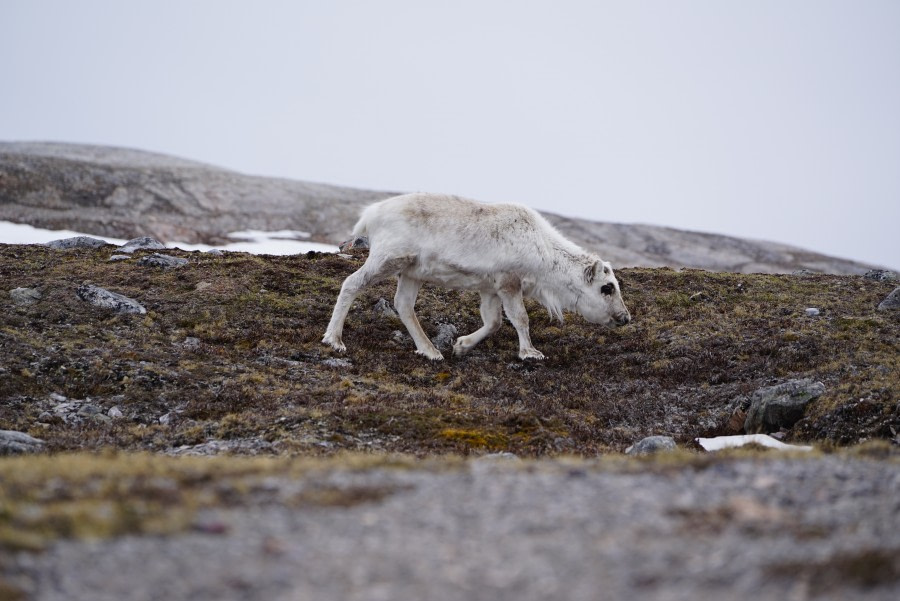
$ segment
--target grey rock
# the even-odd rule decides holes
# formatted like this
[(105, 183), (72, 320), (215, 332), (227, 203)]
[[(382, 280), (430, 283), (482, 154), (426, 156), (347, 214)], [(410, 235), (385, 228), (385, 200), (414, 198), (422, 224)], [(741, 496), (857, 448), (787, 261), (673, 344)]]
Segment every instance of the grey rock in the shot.
[(368, 238), (365, 236), (359, 236), (340, 243), (339, 249), (342, 253), (352, 249), (366, 249), (370, 248)]
[(878, 310), (882, 311), (895, 310), (900, 309), (900, 287), (896, 287), (878, 306)]
[(790, 428), (803, 416), (806, 406), (825, 392), (825, 386), (820, 382), (815, 382), (810, 379), (795, 379), (773, 386), (761, 388), (752, 393), (750, 405), (744, 425), (744, 430), (748, 433), (768, 433), (775, 432), (782, 428)]
[(82, 404), (79, 408), (76, 414), (82, 417), (90, 417), (102, 414), (102, 409), (96, 405), (90, 404)]
[(11, 455), (38, 452), (42, 450), (45, 443), (41, 440), (22, 432), (7, 430), (0, 430), (0, 456), (5, 455)]
[(186, 445), (167, 451), (167, 455), (209, 456), (225, 454), (250, 455), (257, 455), (263, 453), (270, 453), (277, 449), (277, 443), (272, 443), (261, 438), (242, 438), (244, 439), (212, 440), (196, 445)]
[(154, 238), (145, 236), (132, 239), (128, 241), (122, 246), (117, 248), (117, 251), (130, 254), (138, 250), (153, 250), (164, 249), (166, 248), (164, 244)]
[(129, 255), (125, 254), (116, 254), (111, 256), (110, 256), (108, 260), (109, 262), (113, 262), (127, 260), (133, 258)]
[(668, 451), (676, 449), (677, 445), (672, 437), (658, 435), (644, 438), (626, 449), (625, 453), (628, 455), (644, 455), (653, 454), (662, 451)]
[(146, 314), (146, 309), (139, 303), (133, 299), (120, 294), (109, 291), (91, 284), (84, 284), (77, 289), (76, 294), (82, 300), (100, 308), (111, 309), (118, 313), (127, 314), (127, 313)]
[(158, 420), (160, 424), (165, 425), (166, 425), (170, 424), (172, 420), (172, 416), (171, 413), (167, 413), (163, 415), (158, 419)]
[(390, 318), (398, 318), (398, 314), (390, 302), (383, 298), (379, 298), (373, 307), (373, 311), (378, 315)]
[(344, 368), (351, 367), (352, 363), (350, 360), (341, 358), (330, 358), (322, 361), (321, 360), (321, 364), (329, 367), (340, 368)]
[(222, 250), (214, 248), (207, 251), (205, 253), (210, 254), (216, 256), (221, 256), (225, 254)]
[(123, 413), (118, 406), (114, 406), (108, 410), (107, 415), (111, 418), (123, 418)]
[(183, 348), (190, 350), (195, 350), (199, 348), (201, 343), (200, 339), (195, 337), (187, 337), (180, 343)]
[(439, 349), (448, 349), (452, 346), (457, 336), (458, 332), (457, 328), (453, 324), (445, 323), (441, 323), (438, 327), (438, 332), (431, 340), (434, 345)]
[(42, 411), (38, 416), (37, 421), (43, 423), (49, 422), (49, 421), (53, 419), (53, 414), (47, 411)]
[(165, 269), (178, 268), (188, 264), (188, 260), (183, 258), (159, 254), (152, 254), (140, 258), (137, 263), (142, 266), (159, 267)]
[(46, 246), (56, 250), (65, 250), (77, 248), (98, 248), (109, 244), (104, 240), (94, 238), (87, 236), (78, 236), (74, 237), (56, 240), (45, 243)]
[(810, 317), (814, 317), (820, 315), (820, 310), (817, 308), (809, 307), (811, 308), (806, 308), (805, 311), (806, 316)]
[(865, 278), (877, 281), (898, 281), (898, 276), (896, 272), (890, 270), (880, 269), (874, 269), (867, 271), (864, 275)]
[(15, 304), (20, 305), (30, 305), (35, 303), (43, 297), (39, 289), (19, 287), (9, 291), (9, 294)]

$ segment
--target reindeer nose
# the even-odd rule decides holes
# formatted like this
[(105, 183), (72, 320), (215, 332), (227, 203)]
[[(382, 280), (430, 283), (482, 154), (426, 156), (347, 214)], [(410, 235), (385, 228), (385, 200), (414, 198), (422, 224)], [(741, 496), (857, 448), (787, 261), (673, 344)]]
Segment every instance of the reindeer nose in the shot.
[(626, 325), (631, 322), (631, 317), (629, 313), (625, 312), (626, 313), (621, 313), (614, 316), (614, 319), (617, 325), (618, 326), (622, 326)]

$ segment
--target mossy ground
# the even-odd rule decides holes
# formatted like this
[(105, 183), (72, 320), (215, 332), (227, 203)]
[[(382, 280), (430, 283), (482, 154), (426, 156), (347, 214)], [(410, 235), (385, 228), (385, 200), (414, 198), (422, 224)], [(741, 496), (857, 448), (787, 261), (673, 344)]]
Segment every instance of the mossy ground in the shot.
[[(417, 455), (504, 451), (530, 456), (566, 453), (588, 455), (622, 449), (647, 434), (669, 434), (685, 445), (696, 437), (727, 433), (729, 406), (735, 397), (789, 378), (808, 377), (823, 381), (827, 389), (788, 435), (789, 439), (849, 444), (870, 438), (894, 438), (900, 427), (900, 316), (875, 310), (893, 285), (850, 276), (747, 275), (690, 270), (626, 269), (618, 271), (634, 322), (623, 329), (605, 330), (570, 315), (564, 324), (550, 321), (540, 305), (529, 303), (532, 339), (548, 359), (537, 364), (518, 361), (516, 335), (509, 324), (466, 356), (433, 363), (417, 355), (401, 323), (371, 309), (379, 298), (392, 299), (394, 282), (383, 283), (362, 294), (350, 314), (344, 334), (350, 365), (329, 365), (322, 361), (338, 355), (319, 343), (342, 281), (364, 261), (362, 253), (350, 259), (324, 254), (279, 257), (166, 251), (191, 261), (185, 268), (167, 270), (108, 260), (114, 249), (56, 251), (40, 246), (0, 246), (0, 277), (5, 289), (36, 286), (44, 296), (36, 305), (20, 306), (0, 293), (0, 429), (22, 430), (45, 440), (52, 451), (106, 448), (163, 451), (213, 440), (261, 440), (285, 454), (322, 454), (348, 449), (404, 452)], [(439, 323), (453, 323), (462, 335), (480, 327), (477, 294), (424, 287), (416, 309), (427, 332), (435, 333)], [(115, 315), (78, 300), (74, 290), (86, 281), (136, 299), (148, 309), (147, 315)], [(53, 415), (51, 394), (87, 401), (104, 411), (118, 405), (124, 417), (69, 419)], [(819, 317), (806, 317), (806, 307), (820, 308)]]

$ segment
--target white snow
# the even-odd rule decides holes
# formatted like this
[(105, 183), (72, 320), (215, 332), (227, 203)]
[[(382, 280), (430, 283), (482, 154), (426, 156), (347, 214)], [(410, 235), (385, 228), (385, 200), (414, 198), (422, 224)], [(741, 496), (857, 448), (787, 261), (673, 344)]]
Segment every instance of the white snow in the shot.
[(749, 435), (722, 436), (711, 438), (698, 438), (696, 439), (700, 446), (707, 451), (714, 451), (754, 444), (781, 450), (791, 450), (808, 451), (813, 450), (811, 446), (794, 445), (783, 443), (776, 439), (768, 435), (762, 434), (751, 434)]
[[(214, 246), (202, 244), (191, 244), (175, 241), (166, 243), (166, 247), (187, 250), (207, 251), (214, 249), (245, 252), (256, 254), (285, 255), (297, 254), (311, 251), (337, 253), (337, 246), (306, 241), (310, 234), (306, 232), (291, 230), (266, 231), (256, 230), (245, 230), (230, 233), (226, 236), (240, 241)], [(38, 244), (60, 239), (78, 236), (87, 236), (105, 240), (111, 244), (123, 245), (127, 240), (66, 230), (46, 230), (23, 224), (0, 221), (0, 244)]]

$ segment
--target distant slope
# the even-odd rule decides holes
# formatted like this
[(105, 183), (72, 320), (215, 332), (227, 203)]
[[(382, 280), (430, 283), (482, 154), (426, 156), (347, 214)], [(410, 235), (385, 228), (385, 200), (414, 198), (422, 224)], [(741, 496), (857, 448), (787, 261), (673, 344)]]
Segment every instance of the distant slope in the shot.
[[(130, 149), (53, 143), (0, 143), (0, 219), (52, 229), (70, 229), (120, 238), (149, 235), (165, 240), (221, 244), (229, 232), (248, 229), (271, 230), (291, 229), (309, 232), (311, 241), (337, 243), (346, 238), (362, 205), (396, 194), (282, 179), (250, 176), (197, 162)], [(605, 223), (545, 214), (568, 237), (619, 266), (656, 266), (691, 267), (719, 271), (780, 273), (802, 269), (833, 274), (860, 274), (872, 266), (779, 244), (647, 225)]]

